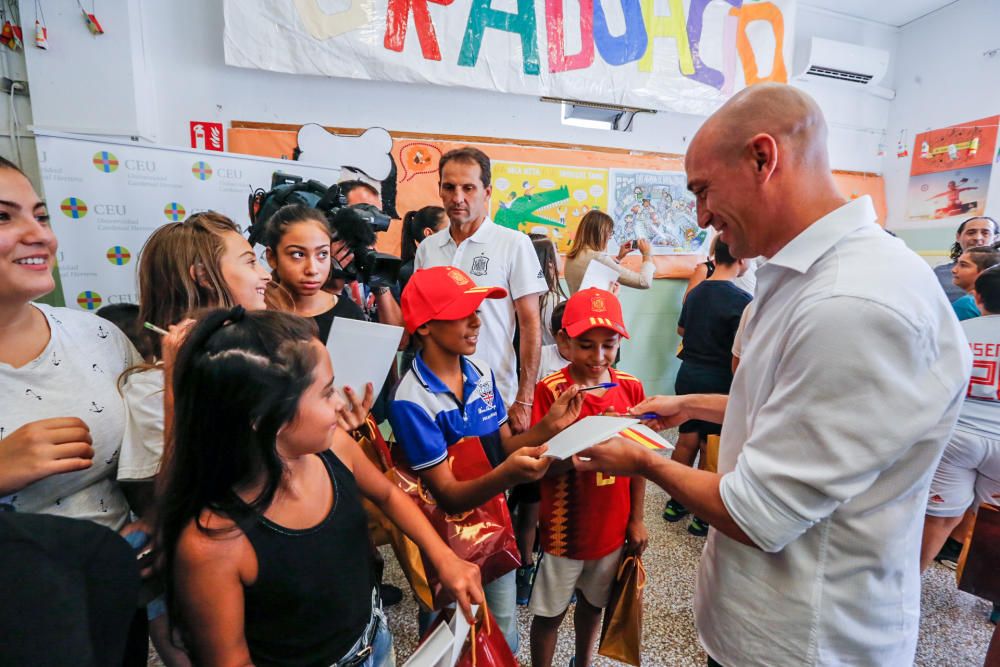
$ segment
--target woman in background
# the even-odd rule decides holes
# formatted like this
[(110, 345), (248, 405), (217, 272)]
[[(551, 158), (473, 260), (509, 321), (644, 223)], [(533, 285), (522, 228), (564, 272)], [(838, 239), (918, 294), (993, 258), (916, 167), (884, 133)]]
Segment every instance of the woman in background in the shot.
[(542, 346), (555, 344), (555, 338), (550, 329), (549, 324), (552, 319), (552, 312), (557, 305), (568, 298), (562, 288), (559, 277), (559, 268), (557, 251), (554, 243), (546, 234), (529, 234), (531, 239), (543, 273), (548, 289), (539, 299), (540, 318), (542, 334)]
[[(611, 257), (606, 251), (614, 229), (613, 219), (607, 214), (601, 211), (592, 210), (583, 216), (576, 233), (572, 247), (566, 256), (564, 275), (571, 295), (577, 292), (591, 261), (597, 261), (615, 270), (619, 274), (618, 282), (623, 285), (639, 289), (647, 289), (651, 287), (655, 268), (651, 254), (651, 246), (647, 240), (639, 239), (634, 247), (630, 242), (620, 246), (617, 257)], [(639, 273), (620, 266), (620, 261), (630, 252), (636, 248), (640, 251), (643, 260)]]
[(273, 268), (268, 294), (269, 305), (274, 309), (284, 310), (314, 319), (319, 329), (320, 340), (326, 343), (334, 318), (339, 317), (363, 321), (367, 319), (361, 308), (350, 299), (333, 290), (331, 278), (332, 273), (331, 252), (332, 231), (322, 211), (302, 205), (295, 204), (284, 206), (274, 213), (266, 223), (262, 241), (266, 248), (267, 263)]
[(402, 264), (398, 276), (400, 291), (404, 288), (415, 270), (414, 264), (417, 247), (424, 239), (448, 226), (449, 222), (443, 208), (438, 206), (426, 206), (421, 209), (410, 211), (403, 217), (401, 237), (401, 258)]

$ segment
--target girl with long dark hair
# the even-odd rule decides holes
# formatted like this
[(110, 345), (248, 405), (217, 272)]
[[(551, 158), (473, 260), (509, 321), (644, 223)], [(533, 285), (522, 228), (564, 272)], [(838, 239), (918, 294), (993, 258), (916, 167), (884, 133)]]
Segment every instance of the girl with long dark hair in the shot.
[(402, 221), (401, 244), (400, 256), (402, 263), (398, 276), (401, 291), (405, 287), (414, 271), (415, 257), (418, 245), (429, 236), (448, 226), (449, 222), (443, 208), (439, 206), (426, 206), (422, 208), (407, 212)]
[(539, 299), (539, 306), (541, 318), (542, 346), (550, 345), (556, 342), (549, 325), (551, 321), (554, 308), (568, 298), (562, 288), (559, 277), (559, 271), (558, 256), (555, 244), (549, 237), (543, 234), (529, 234), (531, 239), (543, 273), (548, 289)]
[(373, 466), (341, 427), (342, 401), (334, 387), (333, 367), (311, 320), (280, 312), (246, 312), (240, 307), (207, 313), (188, 335), (178, 355), (174, 380), (176, 403), (172, 434), (157, 513), (157, 535), (167, 579), (168, 607), (198, 665), (362, 665), (376, 667), (393, 664), (392, 645), (379, 600), (360, 495), (378, 505), (425, 553), (468, 618), (471, 605), (484, 599), (477, 568), (454, 555), (411, 501)]
[(266, 224), (262, 242), (267, 248), (267, 260), (273, 270), (269, 298), (272, 309), (286, 310), (315, 320), (319, 329), (320, 340), (326, 342), (335, 316), (358, 320), (366, 320), (365, 315), (361, 308), (350, 299), (336, 293), (331, 284), (332, 280), (331, 243), (333, 236), (325, 215), (319, 210), (302, 205), (286, 205), (275, 212)]

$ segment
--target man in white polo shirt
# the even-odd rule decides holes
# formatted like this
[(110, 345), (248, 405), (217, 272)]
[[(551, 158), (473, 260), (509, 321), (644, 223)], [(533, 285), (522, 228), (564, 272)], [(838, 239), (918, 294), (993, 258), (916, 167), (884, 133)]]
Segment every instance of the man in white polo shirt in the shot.
[(879, 226), (869, 197), (846, 202), (832, 178), (828, 162), (826, 124), (816, 103), (800, 90), (779, 84), (759, 84), (741, 91), (704, 123), (685, 156), (688, 185), (697, 198), (699, 225), (715, 228), (737, 257), (767, 256), (758, 272), (756, 297), (742, 337), (742, 356), (730, 394), (653, 397), (632, 410), (660, 413), (659, 428), (692, 419), (723, 421), (717, 473), (693, 470), (617, 439), (582, 453), (579, 468), (647, 476), (712, 526), (699, 569), (695, 602), (696, 624), (711, 665), (789, 667), (812, 665), (903, 666), (913, 663), (919, 623), (920, 579), (918, 566), (924, 505), (931, 476), (957, 417), (972, 363), (966, 340), (929, 266)]
[[(497, 226), (488, 218), (491, 192), (491, 173), (489, 157), (479, 150), (469, 146), (447, 152), (439, 161), (440, 194), (450, 225), (419, 243), (415, 261), (415, 269), (446, 265), (458, 267), (470, 275), (478, 286), (498, 286), (508, 291), (508, 298), (489, 300), (482, 304), (480, 314), (482, 324), (477, 353), (494, 371), (498, 388), (505, 403), (512, 431), (520, 432), (528, 429), (541, 347), (541, 335), (538, 297), (548, 289), (539, 262), (529, 237), (521, 232)], [(520, 370), (513, 344), (516, 323), (519, 327)]]

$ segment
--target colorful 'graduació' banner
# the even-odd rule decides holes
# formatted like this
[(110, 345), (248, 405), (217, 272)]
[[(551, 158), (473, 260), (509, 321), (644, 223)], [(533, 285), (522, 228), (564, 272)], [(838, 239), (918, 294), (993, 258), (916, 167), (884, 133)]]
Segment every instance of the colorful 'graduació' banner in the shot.
[(471, 87), (507, 92), (702, 114), (708, 114), (738, 89), (762, 81), (787, 81), (794, 39), (795, 0), (346, 0), (225, 0), (225, 56), (227, 64), (282, 72)]

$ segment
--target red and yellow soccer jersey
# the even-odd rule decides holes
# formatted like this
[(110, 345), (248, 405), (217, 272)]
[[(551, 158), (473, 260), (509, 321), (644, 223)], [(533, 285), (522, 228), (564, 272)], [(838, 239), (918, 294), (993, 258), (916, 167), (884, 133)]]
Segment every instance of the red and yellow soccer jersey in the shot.
[[(547, 553), (576, 560), (592, 560), (601, 558), (624, 545), (630, 509), (630, 478), (572, 470), (562, 474), (545, 477), (541, 482), (541, 498), (540, 521), (542, 550)], [(587, 392), (579, 419), (608, 412), (622, 413), (645, 399), (642, 383), (632, 375), (611, 369), (611, 381), (618, 384), (599, 397)], [(563, 389), (573, 384), (567, 368), (543, 378), (536, 386), (533, 403), (532, 424), (543, 418)]]

